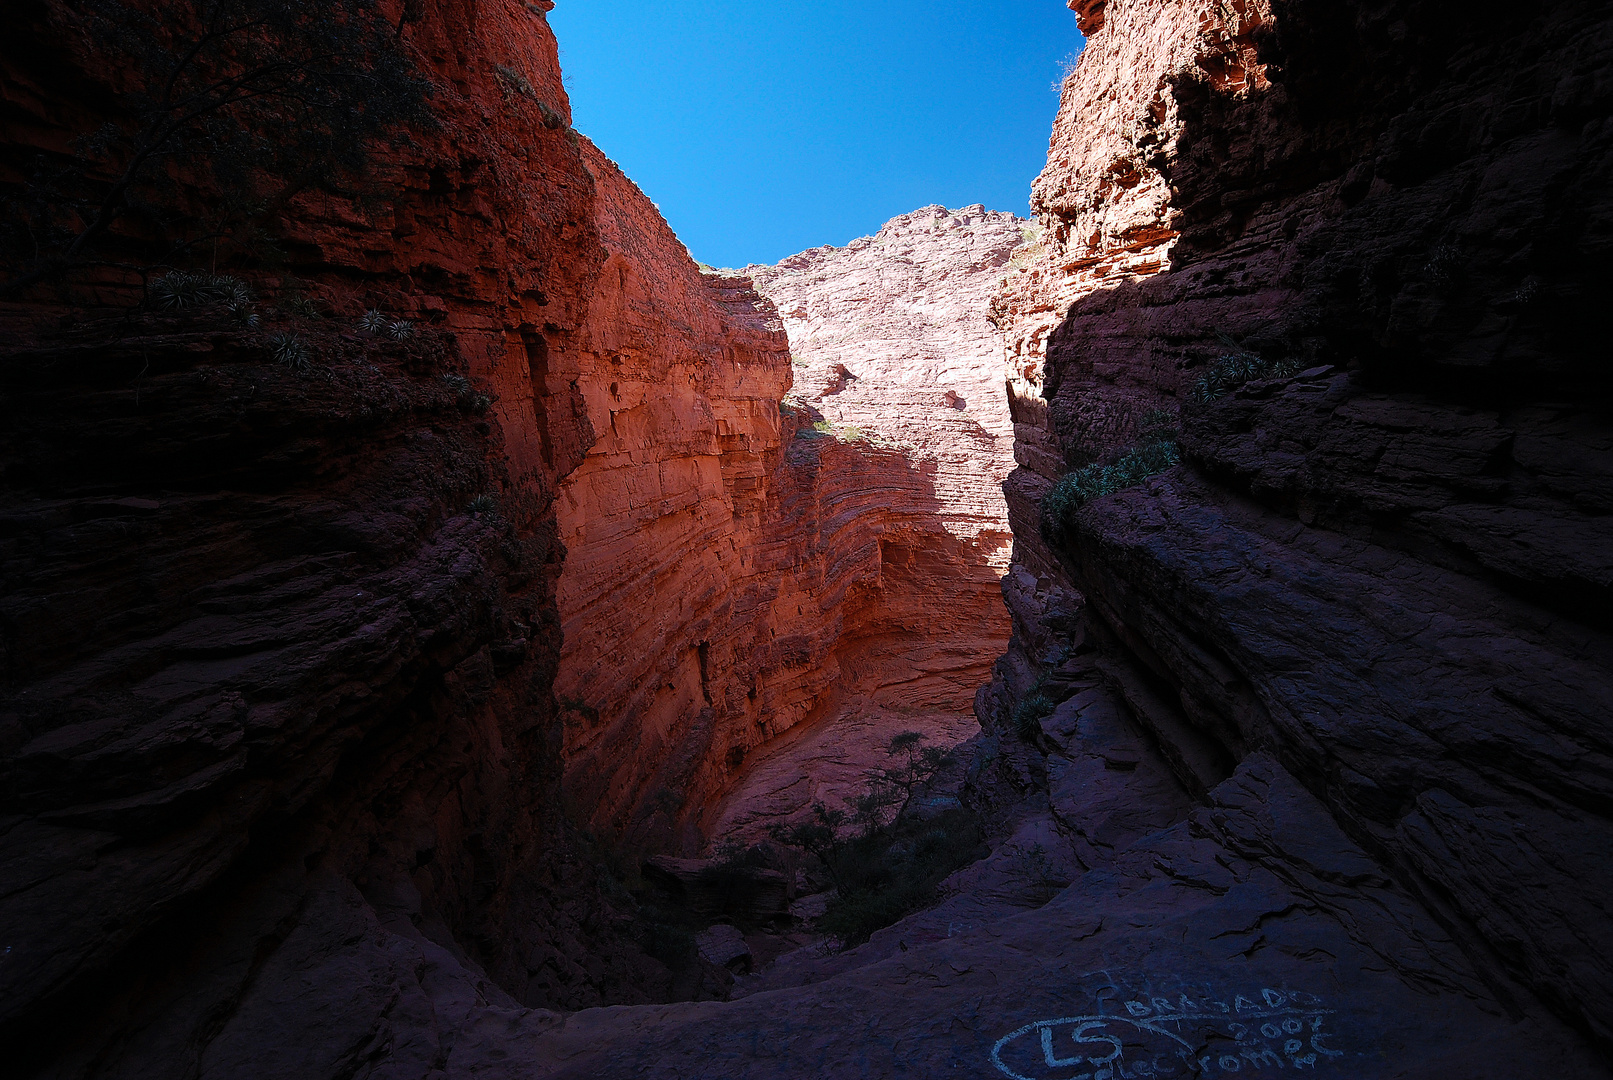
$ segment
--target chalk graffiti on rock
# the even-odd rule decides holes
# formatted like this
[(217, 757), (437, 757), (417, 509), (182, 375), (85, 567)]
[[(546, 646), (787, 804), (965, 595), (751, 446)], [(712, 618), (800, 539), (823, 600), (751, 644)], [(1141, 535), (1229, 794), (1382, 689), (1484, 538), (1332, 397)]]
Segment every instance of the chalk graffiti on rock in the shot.
[(1125, 1080), (1160, 1077), (1216, 1077), (1249, 1071), (1310, 1070), (1343, 1056), (1330, 1026), (1334, 1013), (1317, 995), (1291, 989), (1262, 989), (1254, 993), (1221, 994), (1208, 986), (1187, 987), (1173, 979), (1170, 993), (1132, 990), (1109, 981), (1097, 990), (1090, 1013), (1036, 1021), (1001, 1037), (990, 1054), (996, 1069), (1013, 1080)]

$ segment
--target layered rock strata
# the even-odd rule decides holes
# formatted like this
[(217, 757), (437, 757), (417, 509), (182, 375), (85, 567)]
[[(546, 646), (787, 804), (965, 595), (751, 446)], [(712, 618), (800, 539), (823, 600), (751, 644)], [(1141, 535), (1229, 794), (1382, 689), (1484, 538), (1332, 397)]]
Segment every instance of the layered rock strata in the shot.
[[(1444, 926), (1511, 1017), (1550, 1011), (1604, 1046), (1613, 1038), (1608, 890), (1613, 881), (1613, 831), (1607, 805), (1613, 646), (1601, 604), (1610, 540), (1608, 388), (1594, 309), (1610, 239), (1613, 25), (1599, 4), (1552, 3), (1501, 23), (1440, 3), (1109, 4), (1081, 5), (1095, 30), (1065, 96), (1035, 204), (1048, 246), (1040, 265), (1011, 282), (996, 304), (1024, 390), (1015, 404), (1021, 466), (1008, 486), (1019, 556), (1017, 650), (981, 707), (1003, 717), (1059, 643), (1037, 601), (1061, 594), (1065, 625), (1082, 594), (1109, 646), (1109, 675), (1191, 792), (1213, 791), (1236, 763), (1268, 758), (1289, 771), (1363, 850)], [(1156, 410), (1178, 415), (1183, 466), (1044, 522), (1039, 502), (1064, 470), (1121, 455)], [(1194, 391), (1206, 374), (1242, 368), (1241, 387)]]
[[(805, 409), (779, 403), (792, 383), (786, 341), (773, 306), (743, 275), (700, 273), (653, 207), (608, 161), (589, 158), (600, 187), (599, 228), (609, 258), (596, 290), (587, 337), (579, 342), (583, 407), (596, 442), (560, 488), (560, 537), (569, 552), (558, 595), (566, 639), (555, 689), (566, 717), (565, 765), (567, 797), (587, 821), (632, 845), (694, 854), (712, 834), (717, 804), (759, 747), (791, 730), (830, 721), (849, 703), (867, 700), (879, 708), (969, 716), (972, 695), (1007, 635), (993, 567), (1006, 533), (977, 474), (967, 498), (957, 496), (976, 444), (993, 441), (944, 402), (938, 385), (913, 412), (942, 417), (915, 447), (835, 432)], [(954, 359), (952, 375), (979, 378), (992, 362), (969, 353)]]
[[(292, 191), (269, 226), (284, 265), (228, 264), (256, 293), (254, 326), (218, 307), (134, 316), (142, 284), (124, 265), (156, 257), (139, 220), (108, 235), (109, 260), (5, 305), (4, 412), (3, 789), (0, 1028), (18, 1069), (64, 1075), (348, 1075), (435, 1038), (406, 990), (455, 971), (478, 1000), (570, 1006), (707, 994), (698, 964), (687, 986), (645, 954), (631, 915), (564, 818), (565, 720), (551, 693), (562, 644), (557, 488), (596, 440), (581, 377), (621, 318), (612, 288), (660, 238), (636, 234), (655, 213), (571, 130), (545, 3), (465, 7), (413, 5), (392, 14), (401, 53), (431, 83), (434, 124), (373, 152), (364, 191)], [(43, 2), (19, 9), (2, 65), (7, 198), (43, 169), (83, 170), (75, 140), (108, 121), (110, 71), (86, 47), (74, 7)], [(724, 357), (787, 371), (777, 334), (714, 318), (699, 324), (702, 365)], [(175, 215), (215, 204), (220, 195), (179, 173)], [(359, 331), (366, 308), (413, 329)], [(5, 277), (11, 281), (27, 252), (7, 251)]]
[[(1610, 32), (1601, 6), (1567, 2), (1505, 13), (1405, 0), (1356, 5), (1080, 2), (1092, 45), (1064, 100), (1103, 122), (1062, 124), (1040, 205), (1048, 261), (997, 305), (999, 325), (1051, 319), (1044, 364), (1013, 402), (1026, 447), (1010, 490), (1020, 565), (1005, 581), (1017, 639), (971, 746), (961, 794), (996, 816), (1004, 842), (948, 883), (946, 899), (847, 953), (787, 957), (733, 1002), (548, 1010), (697, 994), (622, 940), (623, 911), (562, 825), (561, 792), (591, 821), (673, 847), (699, 834), (701, 807), (756, 747), (750, 690), (803, 733), (847, 687), (904, 707), (954, 698), (976, 658), (915, 655), (913, 634), (948, 634), (979, 591), (935, 601), (922, 591), (980, 553), (948, 530), (906, 454), (767, 413), (754, 387), (784, 374), (771, 317), (741, 282), (661, 261), (667, 238), (628, 184), (567, 129), (545, 5), (404, 6), (397, 35), (437, 83), (440, 123), (384, 165), (399, 194), (385, 220), (329, 191), (292, 199), (280, 239), (304, 285), (342, 321), (315, 321), (262, 269), (263, 329), (211, 314), (93, 320), (44, 292), (6, 310), (5, 575), (2, 1029), (18, 1071), (63, 1076), (750, 1076), (975, 1072), (1021, 1078), (1311, 1070), (1349, 1077), (1607, 1075), (1607, 628), (1599, 606), (1609, 447), (1594, 305), (1608, 243)], [(65, 156), (113, 98), (46, 4), (23, 8), (3, 64), (8, 182), (37, 150)], [(1297, 370), (1177, 410), (1185, 465), (1039, 528), (1038, 496), (1067, 467), (1113, 456), (1224, 354), (1248, 372)], [(568, 667), (558, 632), (597, 603), (624, 627), (631, 710), (551, 690), (620, 676)], [(604, 559), (568, 584), (557, 541), (594, 509), (628, 537), (630, 585), (679, 608), (658, 622), (602, 585)], [(767, 522), (747, 557), (780, 570), (724, 589), (698, 546)], [(1081, 224), (1116, 285), (1070, 285), (1063, 270)], [(1092, 141), (1155, 170), (1064, 177)], [(366, 306), (425, 327), (392, 343), (351, 329)], [(297, 331), (313, 355), (291, 364), (269, 332)], [(96, 279), (96, 304), (129, 297), (116, 273)], [(1061, 705), (1007, 720), (1033, 690)]]
[(906, 450), (916, 467), (932, 476), (947, 532), (980, 548), (982, 562), (1001, 572), (1006, 569), (1010, 535), (999, 487), (1012, 468), (1012, 427), (999, 382), (1002, 336), (987, 318), (991, 296), (1026, 245), (1026, 223), (1008, 212), (988, 211), (978, 204), (953, 211), (934, 205), (891, 219), (873, 237), (863, 237), (842, 248), (826, 246), (799, 253), (773, 266), (751, 265), (744, 270), (777, 308), (790, 340), (796, 396), (818, 411), (828, 425)]
[[(140, 278), (103, 264), (6, 306), (5, 383), (4, 818), (5, 1033), (27, 1045), (21, 1067), (78, 1076), (147, 1070), (323, 1076), (441, 1056), (437, 990), (503, 1009), (653, 1000), (716, 993), (709, 963), (677, 975), (644, 954), (631, 902), (613, 893), (569, 819), (639, 848), (693, 849), (751, 750), (852, 700), (904, 715), (939, 709), (961, 718), (990, 661), (980, 630), (1001, 622), (975, 508), (948, 518), (930, 466), (902, 449), (837, 438), (778, 408), (791, 373), (777, 317), (742, 277), (700, 274), (647, 199), (601, 154), (571, 130), (544, 3), (459, 10), (412, 6), (394, 19), (402, 52), (434, 85), (435, 124), (370, 161), (375, 192), (291, 192), (272, 226), (287, 266), (227, 265), (256, 291), (254, 326), (218, 307), (133, 317)], [(100, 71), (63, 5), (32, 5), (3, 64), (7, 193), (18, 191), (39, 153), (77, 169), (73, 139), (105, 121)], [(109, 235), (119, 261), (144, 258), (150, 240), (135, 227)], [(193, 209), (219, 197), (181, 174), (179, 199)], [(366, 309), (414, 331), (359, 330)]]
[[(904, 731), (920, 731), (931, 746), (956, 746), (976, 727), (967, 703), (986, 671), (981, 662), (1005, 646), (1010, 626), (998, 598), (1010, 537), (1000, 487), (1012, 466), (1010, 421), (998, 381), (1002, 338), (985, 316), (988, 299), (1026, 240), (1021, 219), (976, 205), (953, 211), (934, 205), (890, 220), (875, 236), (799, 253), (774, 266), (750, 265), (743, 271), (776, 307), (790, 340), (793, 386), (786, 406), (801, 437), (839, 455), (825, 472), (841, 474), (857, 452), (883, 474), (858, 464), (851, 475), (812, 481), (835, 505), (830, 519), (881, 532), (884, 561), (903, 544), (902, 569), (873, 600), (890, 609), (878, 639), (848, 624), (839, 635), (863, 654), (847, 663), (847, 645), (833, 664), (814, 673), (842, 683), (805, 724), (752, 760), (740, 785), (725, 794), (707, 832), (726, 841), (765, 839), (767, 827), (801, 817), (817, 801), (834, 808), (863, 793), (868, 773), (886, 762), (889, 739)], [(916, 508), (902, 489), (917, 480), (923, 493)], [(787, 713), (773, 730), (792, 728)]]

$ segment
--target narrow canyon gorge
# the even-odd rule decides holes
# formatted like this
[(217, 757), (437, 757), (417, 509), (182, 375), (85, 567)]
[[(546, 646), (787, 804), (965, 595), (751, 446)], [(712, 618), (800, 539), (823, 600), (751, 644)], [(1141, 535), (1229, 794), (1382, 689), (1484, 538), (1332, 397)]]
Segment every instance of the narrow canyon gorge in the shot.
[[(1345, 1079), (1613, 1076), (1613, 625), (1613, 426), (1600, 303), (1613, 271), (1613, 11), (1593, 0), (1551, 0), (1528, 9), (1442, 0), (1068, 0), (1086, 46), (1067, 78), (1028, 219), (979, 206), (919, 208), (850, 243), (732, 270), (697, 265), (649, 197), (573, 125), (547, 0), (335, 0), (333, 17), (266, 1), (18, 0), (0, 50), (0, 1036), (14, 1075), (45, 1078), (839, 1077), (964, 1076), (1067, 1080), (1316, 1072)], [(280, 161), (276, 138), (328, 162)]]

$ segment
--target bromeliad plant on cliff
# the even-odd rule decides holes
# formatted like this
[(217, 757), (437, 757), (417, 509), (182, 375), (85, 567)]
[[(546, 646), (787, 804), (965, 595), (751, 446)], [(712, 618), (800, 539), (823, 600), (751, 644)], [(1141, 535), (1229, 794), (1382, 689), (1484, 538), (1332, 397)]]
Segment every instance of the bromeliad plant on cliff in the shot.
[(310, 189), (358, 196), (369, 149), (378, 139), (433, 122), (426, 104), (429, 87), (398, 48), (396, 32), (371, 0), (331, 0), (320, 5), (281, 0), (196, 0), (161, 4), (118, 0), (55, 0), (44, 8), (62, 36), (87, 42), (121, 106), (114, 119), (72, 141), (69, 152), (8, 163), (20, 181), (0, 189), (0, 295), (6, 298), (88, 266), (117, 267), (146, 277), (149, 264), (175, 265), (205, 258), (211, 267), (274, 256), (277, 221), (288, 200)]
[(1072, 523), (1075, 513), (1089, 501), (1141, 483), (1146, 479), (1180, 462), (1173, 415), (1164, 409), (1145, 414), (1140, 425), (1139, 442), (1122, 453), (1110, 464), (1095, 463), (1065, 474), (1042, 500), (1040, 526), (1044, 538), (1054, 547)]
[(1262, 379), (1282, 379), (1298, 374), (1303, 365), (1299, 359), (1289, 357), (1269, 359), (1234, 345), (1231, 351), (1218, 357), (1205, 368), (1189, 390), (1188, 401), (1196, 405), (1204, 405), (1219, 399), (1250, 382)]

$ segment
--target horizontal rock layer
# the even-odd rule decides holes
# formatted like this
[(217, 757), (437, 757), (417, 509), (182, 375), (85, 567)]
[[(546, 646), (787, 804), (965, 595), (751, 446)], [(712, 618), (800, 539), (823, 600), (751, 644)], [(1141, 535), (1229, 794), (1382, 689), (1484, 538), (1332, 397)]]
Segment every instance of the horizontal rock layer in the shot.
[[(819, 249), (744, 273), (700, 274), (649, 202), (608, 162), (589, 158), (600, 185), (599, 227), (609, 258), (596, 293), (588, 335), (564, 347), (574, 351), (594, 447), (561, 486), (560, 530), (569, 555), (558, 592), (566, 639), (556, 689), (564, 710), (567, 796), (591, 822), (633, 844), (696, 853), (715, 825), (716, 803), (744, 772), (747, 756), (784, 732), (835, 718), (842, 706), (869, 695), (879, 707), (968, 715), (972, 695), (1008, 636), (997, 585), (1008, 537), (998, 485), (1008, 466), (1006, 413), (995, 390), (995, 337), (980, 311), (1020, 233), (1013, 216), (933, 208), (895, 219), (877, 237), (845, 249)], [(911, 307), (928, 312), (932, 332), (910, 340)]]
[[(699, 994), (644, 953), (630, 902), (610, 893), (562, 810), (567, 721), (551, 694), (561, 649), (559, 484), (599, 437), (590, 418), (592, 347), (628, 329), (616, 302), (627, 251), (651, 245), (632, 272), (688, 274), (703, 310), (726, 310), (682, 254), (659, 270), (655, 212), (572, 130), (544, 5), (409, 5), (391, 13), (401, 51), (432, 84), (435, 126), (373, 151), (362, 192), (293, 192), (269, 228), (284, 265), (226, 264), (255, 290), (256, 328), (217, 310), (126, 318), (141, 292), (126, 268), (97, 266), (5, 305), (0, 376), (4, 598), (0, 602), (0, 864), (5, 866), (0, 1028), (25, 1072), (47, 1065), (51, 1074), (348, 1075), (383, 1052), (406, 1058), (439, 1037), (430, 1018), (401, 1005), (397, 989), (456, 971), (479, 1001), (574, 1006)], [(4, 194), (9, 201), (40, 166), (82, 171), (74, 140), (107, 121), (107, 80), (132, 77), (87, 52), (68, 4), (23, 6), (0, 65)], [(765, 366), (771, 336), (713, 318), (696, 326), (697, 368), (730, 356)], [(157, 258), (140, 228), (117, 229), (106, 242), (115, 262)], [(405, 341), (357, 329), (366, 308), (415, 325)], [(275, 1030), (299, 1031), (295, 1061), (262, 1057)], [(179, 176), (182, 209), (210, 208), (219, 194)], [(28, 253), (8, 247), (0, 277), (10, 281)], [(276, 335), (296, 335), (308, 355), (292, 359)], [(625, 198), (638, 218), (611, 232)]]
[(1000, 572), (1007, 566), (1009, 532), (1000, 487), (1012, 467), (1012, 428), (1000, 382), (1002, 336), (987, 318), (990, 297), (1025, 244), (1025, 223), (1013, 215), (976, 205), (953, 211), (934, 205), (891, 219), (875, 234), (840, 248), (825, 246), (796, 254), (773, 266), (747, 266), (759, 290), (775, 303), (790, 339), (795, 393), (833, 427), (905, 449), (917, 468), (931, 475), (944, 527), (956, 538), (980, 546), (984, 560)]
[[(294, 191), (270, 225), (285, 265), (226, 264), (255, 290), (256, 327), (219, 309), (124, 318), (141, 294), (126, 266), (94, 266), (5, 306), (0, 556), (7, 576), (0, 623), (0, 865), (7, 866), (0, 1030), (31, 1047), (19, 1067), (59, 1075), (353, 1075), (378, 1063), (435, 1062), (455, 1034), (432, 1014), (453, 1000), (507, 1010), (709, 995), (700, 965), (678, 976), (645, 954), (642, 928), (574, 823), (637, 847), (696, 848), (752, 749), (849, 701), (961, 717), (1006, 631), (990, 559), (1003, 543), (978, 505), (947, 517), (930, 458), (826, 435), (778, 408), (791, 376), (774, 309), (737, 275), (701, 275), (650, 202), (568, 123), (554, 40), (540, 5), (409, 5), (391, 14), (403, 54), (434, 84), (435, 127), (373, 152), (364, 192)], [(106, 121), (105, 80), (127, 78), (84, 51), (67, 4), (28, 4), (0, 65), (0, 195), (23, 195), (41, 152), (54, 168), (83, 169), (73, 140)], [(119, 226), (105, 245), (130, 265), (157, 257), (139, 228)], [(190, 210), (215, 206), (219, 194), (182, 171), (175, 197)], [(366, 309), (415, 325), (407, 336), (358, 329)], [(5, 281), (28, 255), (6, 250)]]
[[(1437, 917), (1514, 1016), (1545, 1008), (1606, 1045), (1613, 1035), (1607, 894), (1613, 875), (1608, 793), (1612, 641), (1601, 598), (1608, 585), (1609, 397), (1594, 303), (1610, 241), (1613, 27), (1601, 5), (1564, 3), (1506, 15), (1412, 1), (1364, 5), (1109, 3), (1065, 95), (1037, 205), (1050, 252), (996, 300), (1026, 389), (1015, 419), (1030, 427), (1009, 492), (1029, 624), (1039, 620), (1033, 596), (1076, 585), (1116, 638), (1113, 678), (1192, 791), (1212, 789), (1231, 763), (1269, 754), (1314, 794), (1357, 843)], [(1159, 409), (1178, 416), (1184, 464), (1140, 486), (1090, 502), (1064, 528), (1040, 529), (1038, 501), (1065, 468), (1112, 459), (1137, 440), (1143, 416)], [(1222, 397), (1192, 394), (1201, 375), (1231, 355), (1257, 377)], [(985, 707), (1004, 710), (1026, 689), (1029, 631)]]

